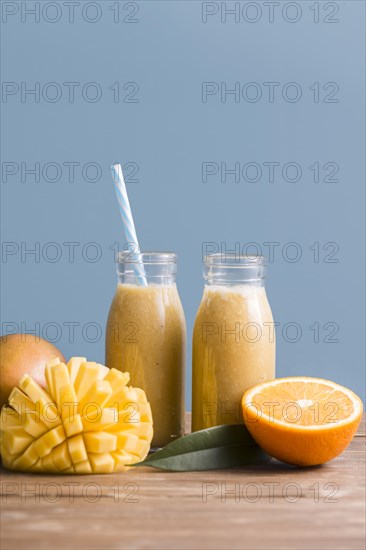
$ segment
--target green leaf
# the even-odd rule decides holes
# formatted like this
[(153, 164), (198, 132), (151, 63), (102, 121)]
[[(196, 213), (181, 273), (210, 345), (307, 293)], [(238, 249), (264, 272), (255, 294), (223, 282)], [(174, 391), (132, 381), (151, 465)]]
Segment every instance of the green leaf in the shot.
[(136, 466), (148, 466), (171, 471), (185, 471), (221, 469), (235, 467), (250, 464), (267, 462), (270, 458), (256, 443), (246, 428), (243, 424), (232, 424), (219, 426), (195, 432), (170, 443), (160, 450), (150, 455), (142, 462), (133, 465)]

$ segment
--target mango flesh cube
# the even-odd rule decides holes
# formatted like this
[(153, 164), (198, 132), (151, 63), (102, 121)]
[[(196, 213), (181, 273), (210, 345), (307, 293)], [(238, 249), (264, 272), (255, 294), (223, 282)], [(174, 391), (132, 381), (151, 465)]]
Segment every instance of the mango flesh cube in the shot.
[(68, 444), (68, 449), (73, 463), (76, 464), (76, 463), (84, 461), (88, 459), (88, 455), (84, 443), (83, 436), (80, 434), (66, 440)]
[(88, 432), (84, 434), (84, 439), (86, 448), (88, 452), (101, 453), (113, 451), (117, 449), (117, 436), (106, 432)]
[(138, 424), (123, 424), (122, 422), (115, 426), (110, 426), (106, 429), (114, 433), (119, 432), (127, 435), (129, 434), (133, 434), (137, 436), (141, 439), (144, 439), (148, 441), (152, 441), (153, 432), (153, 428), (150, 422), (141, 422)]
[(136, 392), (138, 402), (141, 403), (147, 403), (147, 398), (145, 393), (142, 389), (138, 388), (134, 388), (135, 394)]
[(70, 385), (70, 379), (68, 369), (64, 363), (59, 363), (53, 367), (51, 372), (53, 391), (53, 397), (56, 403), (60, 405), (61, 397), (61, 392), (64, 387)]
[(124, 388), (124, 400), (127, 402), (137, 403), (138, 401), (138, 397), (137, 393), (134, 388), (125, 386), (127, 387)]
[(131, 433), (127, 433), (123, 432), (118, 434), (117, 435), (117, 447), (123, 449), (127, 452), (131, 452), (135, 449), (137, 444), (138, 444), (139, 439), (137, 435)]
[(126, 431), (128, 432), (126, 433), (133, 433), (139, 436), (140, 439), (144, 439), (150, 441), (151, 441), (153, 434), (153, 428), (150, 422), (140, 422), (139, 424), (134, 426), (130, 424)]
[(151, 408), (149, 403), (139, 403), (138, 408), (140, 415), (141, 421), (147, 421), (147, 422), (151, 421), (152, 417)]
[(47, 432), (49, 428), (42, 422), (36, 418), (31, 415), (28, 415), (25, 420), (24, 424), (24, 428), (26, 432), (34, 438), (38, 438), (42, 435)]
[(106, 375), (104, 379), (104, 380), (109, 382), (110, 383), (113, 390), (114, 391), (127, 385), (129, 381), (130, 377), (129, 373), (123, 373), (114, 368), (110, 369), (108, 369), (109, 371)]
[(69, 373), (70, 379), (70, 383), (73, 385), (75, 381), (79, 368), (81, 364), (86, 362), (87, 361), (85, 357), (72, 357), (67, 364), (67, 366)]
[(90, 407), (101, 410), (107, 402), (112, 394), (112, 389), (109, 383), (101, 380), (95, 381), (86, 392), (80, 402), (79, 406), (79, 410), (82, 414), (90, 408)]
[(139, 438), (137, 435), (131, 434), (122, 433), (117, 435), (117, 444), (118, 448), (124, 449), (125, 451), (137, 456), (138, 457), (142, 456), (144, 459), (148, 452), (149, 452), (150, 446), (149, 442)]
[(118, 423), (121, 429), (129, 429), (134, 426), (139, 426), (142, 424), (146, 423), (150, 424), (152, 429), (152, 415), (150, 405), (149, 403), (134, 403), (130, 402), (124, 406), (125, 410), (120, 409), (119, 414), (119, 419)]
[(130, 402), (136, 404), (138, 400), (137, 395), (132, 388), (126, 386), (120, 387), (114, 390), (112, 395), (106, 404), (106, 406), (117, 406), (122, 403), (128, 403)]
[(21, 418), (22, 423), (29, 415), (37, 421), (42, 421), (46, 426), (53, 427), (57, 426), (61, 421), (58, 415), (57, 408), (53, 402), (45, 403), (38, 401), (34, 402), (22, 391), (16, 387), (12, 391), (9, 397), (9, 404), (17, 411)]
[[(35, 405), (36, 409), (34, 417), (36, 421), (42, 421), (49, 429), (53, 429), (61, 424), (61, 418), (58, 411), (56, 405), (53, 403), (51, 403), (44, 405), (38, 401)], [(30, 412), (29, 415), (33, 415)]]
[(76, 415), (68, 418), (64, 420), (63, 424), (65, 432), (67, 437), (71, 437), (80, 433), (83, 432), (84, 426), (80, 415), (76, 413)]
[(16, 469), (27, 470), (31, 468), (38, 460), (38, 455), (34, 448), (34, 443), (28, 446), (26, 450), (19, 456), (14, 461), (12, 466)]
[(0, 430), (5, 430), (13, 426), (22, 426), (22, 424), (20, 416), (15, 410), (7, 406), (3, 406), (2, 413), (0, 419)]
[(52, 399), (50, 395), (34, 380), (26, 373), (19, 382), (19, 388), (22, 389), (25, 394), (35, 403), (38, 401), (44, 404), (52, 403)]
[(45, 369), (45, 377), (47, 384), (48, 392), (53, 398), (54, 394), (54, 391), (52, 377), (52, 367), (55, 366), (61, 362), (58, 358), (54, 358), (56, 359), (47, 362)]
[(111, 452), (111, 456), (112, 456), (115, 462), (115, 471), (119, 472), (129, 470), (128, 465), (133, 463), (136, 462), (136, 457), (130, 455), (130, 454), (123, 450), (119, 451), (117, 451)]
[(43, 457), (47, 455), (53, 447), (55, 447), (65, 440), (66, 436), (62, 425), (61, 425), (47, 432), (35, 441), (34, 447), (39, 456), (39, 457)]
[(138, 426), (141, 420), (140, 418), (140, 414), (138, 410), (138, 405), (129, 403), (125, 410), (120, 412), (118, 421), (121, 429), (128, 429), (132, 426)]
[(65, 441), (56, 447), (53, 452), (53, 461), (56, 467), (60, 472), (72, 466), (72, 463), (68, 448), (67, 442)]
[(85, 461), (74, 464), (75, 473), (82, 474), (89, 474), (93, 473), (89, 460), (85, 460)]
[(97, 363), (85, 362), (80, 365), (75, 381), (74, 386), (78, 400), (81, 401), (86, 393), (90, 387), (97, 379), (99, 370)]
[(51, 453), (41, 458), (41, 462), (42, 470), (46, 471), (47, 472), (51, 472), (55, 470), (55, 465), (54, 465)]
[(30, 411), (36, 411), (35, 405), (31, 399), (23, 392), (19, 388), (15, 387), (10, 394), (9, 399), (9, 403), (17, 413), (23, 417)]
[(76, 394), (74, 388), (71, 383), (62, 387), (60, 391), (60, 401), (59, 403), (61, 411), (61, 415), (62, 419), (66, 419), (77, 414), (78, 408), (78, 402)]
[(110, 473), (114, 471), (114, 467), (115, 463), (113, 457), (108, 453), (89, 453), (89, 459), (92, 469), (94, 473)]
[(22, 377), (17, 388), (13, 389), (9, 398), (10, 407), (4, 406), (0, 415), (0, 449), (4, 466), (14, 470), (71, 474), (107, 473), (127, 470), (130, 465), (142, 460), (148, 452), (153, 432), (151, 411), (144, 392), (137, 388), (128, 387), (129, 375), (96, 363), (88, 362), (84, 357), (71, 358), (67, 365), (56, 359), (47, 363), (45, 370), (47, 385), (46, 391), (27, 374)]
[(22, 452), (32, 443), (33, 439), (25, 430), (23, 427), (14, 427), (10, 430), (6, 430), (2, 437), (2, 442), (5, 447), (11, 450), (12, 454), (16, 454)]
[(138, 425), (141, 421), (141, 417), (139, 411), (139, 406), (135, 403), (130, 403), (125, 405), (123, 409), (119, 410), (119, 417), (118, 422), (122, 429), (128, 428), (131, 425)]
[(118, 426), (118, 414), (116, 410), (112, 408), (104, 408), (100, 411), (97, 411), (97, 414), (93, 414), (82, 417), (83, 426), (85, 431), (95, 431), (106, 430), (110, 431), (114, 426)]
[(108, 373), (110, 369), (107, 367), (98, 363), (98, 380), (103, 380)]

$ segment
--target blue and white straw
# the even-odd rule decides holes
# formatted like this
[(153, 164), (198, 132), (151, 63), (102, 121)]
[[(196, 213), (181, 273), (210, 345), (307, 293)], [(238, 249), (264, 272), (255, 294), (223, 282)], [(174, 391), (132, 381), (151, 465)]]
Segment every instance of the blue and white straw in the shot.
[(115, 189), (119, 206), (120, 213), (122, 220), (126, 237), (128, 243), (135, 245), (136, 255), (136, 262), (133, 262), (133, 265), (137, 281), (140, 286), (148, 286), (145, 272), (141, 256), (131, 209), (124, 180), (121, 164), (116, 163), (111, 167), (112, 173), (112, 177), (115, 184)]

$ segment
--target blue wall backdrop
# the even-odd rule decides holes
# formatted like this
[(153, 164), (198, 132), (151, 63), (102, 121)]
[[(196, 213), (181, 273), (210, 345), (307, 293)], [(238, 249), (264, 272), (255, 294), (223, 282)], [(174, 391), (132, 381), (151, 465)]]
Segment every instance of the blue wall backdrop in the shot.
[(361, 1), (299, 2), (102, 1), (92, 2), (2, 2), (2, 108), (3, 120), (2, 173), (2, 332), (36, 330), (59, 346), (67, 356), (84, 355), (103, 363), (105, 322), (116, 283), (113, 251), (125, 243), (108, 165), (119, 159), (125, 166), (129, 192), (142, 249), (175, 250), (179, 255), (179, 288), (188, 324), (187, 404), (190, 408), (191, 360), (190, 342), (194, 318), (202, 294), (202, 249), (207, 246), (264, 253), (269, 259), (268, 294), (278, 326), (277, 372), (279, 376), (304, 374), (329, 378), (350, 387), (365, 398), (364, 333), (364, 80), (365, 3)]

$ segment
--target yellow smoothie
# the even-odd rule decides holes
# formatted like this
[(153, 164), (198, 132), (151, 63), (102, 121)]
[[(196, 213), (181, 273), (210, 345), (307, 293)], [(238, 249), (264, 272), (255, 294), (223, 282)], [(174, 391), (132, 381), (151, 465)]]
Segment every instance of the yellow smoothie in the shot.
[(202, 301), (199, 307), (195, 323), (193, 337), (193, 372), (192, 431), (223, 424), (239, 423), (243, 422), (240, 404), (243, 393), (253, 385), (275, 378), (275, 340), (273, 318), (264, 287), (248, 284), (228, 285), (205, 285)]
[(184, 376), (186, 333), (184, 313), (178, 292), (175, 284), (152, 284), (146, 287), (119, 283), (109, 313), (106, 334), (106, 366), (130, 373), (132, 386), (144, 389), (151, 405), (154, 427), (153, 447), (161, 447), (178, 437), (184, 435)]

